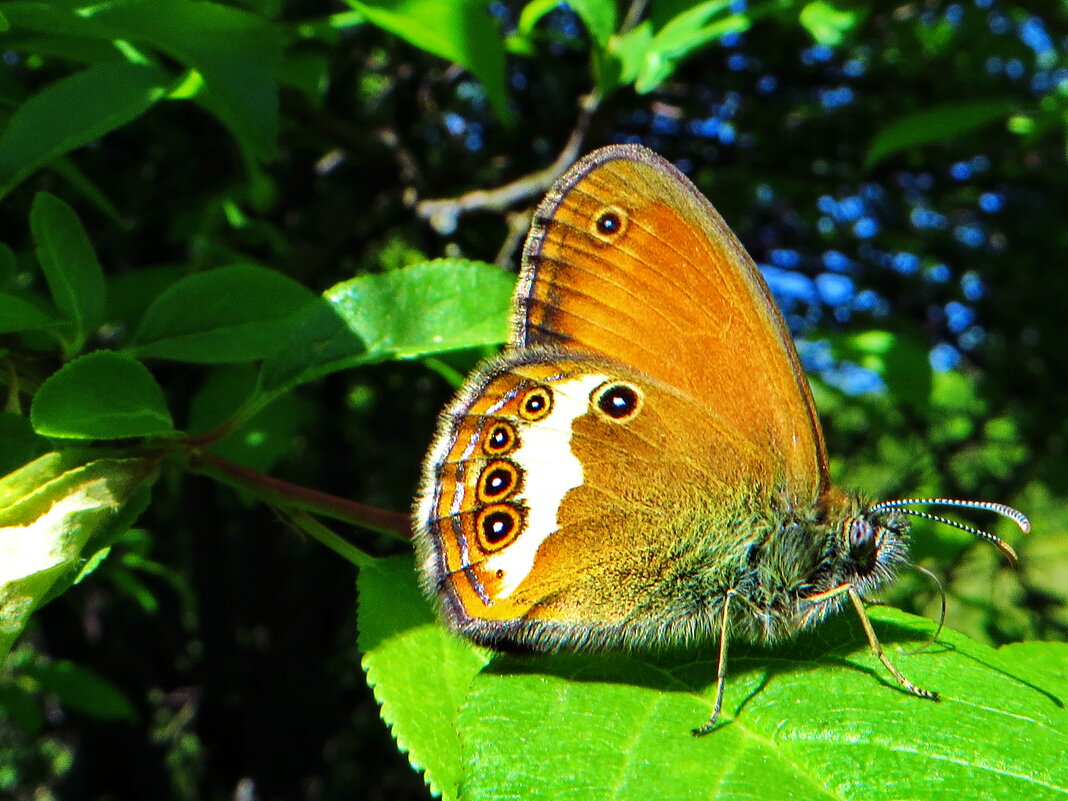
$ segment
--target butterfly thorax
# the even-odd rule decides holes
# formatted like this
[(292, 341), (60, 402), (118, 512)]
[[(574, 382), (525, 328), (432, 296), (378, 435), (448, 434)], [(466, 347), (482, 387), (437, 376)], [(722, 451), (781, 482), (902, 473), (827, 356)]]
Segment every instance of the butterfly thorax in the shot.
[(747, 549), (745, 563), (737, 575), (736, 597), (741, 603), (732, 604), (732, 625), (737, 634), (752, 641), (771, 641), (782, 639), (818, 622), (838, 610), (846, 597), (845, 590), (852, 585), (862, 597), (891, 580), (897, 568), (908, 560), (908, 519), (896, 512), (871, 514), (866, 511), (870, 506), (860, 495), (834, 493), (817, 503), (797, 506), (773, 502), (763, 526), (767, 533), (763, 540)]

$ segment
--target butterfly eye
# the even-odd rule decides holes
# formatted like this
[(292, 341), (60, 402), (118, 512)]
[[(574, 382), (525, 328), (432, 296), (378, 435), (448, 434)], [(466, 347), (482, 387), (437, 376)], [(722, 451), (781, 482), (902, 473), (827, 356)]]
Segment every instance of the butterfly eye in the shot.
[(552, 392), (545, 386), (536, 386), (526, 391), (519, 403), (519, 414), (523, 419), (534, 422), (544, 419), (552, 410)]
[(500, 503), (485, 507), (478, 514), (476, 521), (476, 534), (479, 546), (486, 552), (494, 552), (502, 549), (512, 542), (518, 535), (521, 528), (522, 518), (521, 512), (516, 508), (508, 504)]
[(852, 520), (849, 529), (848, 535), (850, 558), (868, 572), (874, 567), (876, 551), (876, 538), (874, 525), (863, 517), (857, 517)]
[(602, 242), (606, 242), (622, 233), (626, 224), (626, 216), (621, 210), (614, 207), (608, 207), (601, 210), (594, 218), (593, 232)]
[(625, 422), (637, 416), (641, 408), (643, 400), (640, 390), (632, 385), (620, 382), (611, 382), (602, 385), (593, 392), (591, 398), (594, 407), (604, 416), (615, 422)]
[(515, 430), (510, 424), (504, 421), (495, 421), (483, 441), (483, 450), (487, 455), (494, 456), (500, 455), (510, 452), (515, 444), (517, 439)]

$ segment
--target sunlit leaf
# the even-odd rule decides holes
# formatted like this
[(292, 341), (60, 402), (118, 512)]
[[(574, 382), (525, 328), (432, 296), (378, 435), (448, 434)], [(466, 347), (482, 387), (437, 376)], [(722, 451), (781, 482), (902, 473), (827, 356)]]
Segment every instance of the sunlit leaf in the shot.
[(109, 351), (97, 351), (74, 360), (49, 377), (35, 395), (31, 409), (31, 418), (36, 432), (46, 437), (84, 439), (112, 439), (164, 435), (174, 432), (173, 423), (161, 389), (147, 369), (137, 361), (127, 356)]
[(611, 36), (615, 32), (617, 21), (617, 8), (615, 0), (569, 0), (568, 4), (575, 13), (581, 18), (587, 29), (592, 40), (599, 49), (605, 49)]
[(360, 276), (331, 288), (325, 295), (377, 358), (407, 358), (461, 348), (497, 344), (503, 341), (508, 331), (507, 321), (515, 277), (489, 264), (459, 259), (440, 259), (381, 274)]
[(306, 326), (288, 342), (289, 346), (263, 365), (261, 388), (268, 391), (306, 381), (332, 371), (383, 360), (407, 358), (465, 348), (500, 344), (506, 337), (515, 277), (489, 264), (459, 259), (439, 259), (379, 274), (357, 276), (324, 292), (330, 307), (310, 307)]
[(498, 117), (508, 121), (512, 116), (507, 104), (504, 39), (496, 22), (490, 14), (487, 0), (345, 0), (354, 8), (364, 14), (370, 22), (398, 36), (413, 45), (464, 67), (479, 79)]
[[(33, 611), (74, 578), (84, 559), (102, 546), (104, 537), (122, 533), (114, 529), (128, 526), (147, 501), (147, 488), (155, 478), (158, 462), (139, 458), (103, 458), (86, 462), (77, 453), (50, 453), (0, 480), (0, 661), (6, 654)], [(88, 555), (82, 551), (91, 543)]]
[(684, 11), (670, 20), (652, 36), (643, 52), (635, 81), (635, 90), (642, 94), (653, 91), (674, 72), (681, 60), (703, 46), (729, 33), (741, 33), (748, 29), (750, 22), (749, 18), (732, 12), (732, 3), (727, 0), (707, 0)]
[(800, 12), (799, 20), (817, 43), (830, 47), (835, 47), (842, 43), (846, 35), (857, 23), (861, 13), (857, 11), (846, 11), (840, 10), (833, 5), (822, 0), (816, 0), (805, 5)]
[(461, 751), (455, 728), (455, 718), (468, 693), (471, 680), (486, 663), (486, 656), (449, 634), (440, 626), (415, 585), (415, 576), (410, 557), (395, 557), (361, 570), (359, 578), (359, 644), (368, 681), (381, 708), (381, 713), (402, 751), (406, 752), (413, 767), (423, 771), (429, 787), (447, 800), (456, 799), (461, 777)]
[[(367, 659), (379, 698), (390, 706), (383, 713), (399, 739), (422, 729), (429, 750), (403, 739), (417, 765), (426, 766), (429, 752), (452, 762), (461, 746), (462, 798), (688, 799), (698, 797), (754, 799), (951, 799), (966, 786), (980, 798), (1057, 798), (1068, 789), (1068, 765), (1059, 756), (1068, 732), (1068, 677), (1049, 670), (1053, 656), (1015, 659), (1012, 649), (999, 652), (947, 630), (922, 654), (903, 654), (927, 638), (935, 623), (876, 606), (869, 613), (894, 662), (920, 685), (940, 690), (942, 702), (923, 701), (900, 690), (873, 656), (855, 617), (844, 613), (796, 640), (765, 648), (732, 642), (723, 724), (709, 736), (694, 739), (689, 730), (708, 718), (716, 666), (714, 643), (690, 650), (658, 653), (498, 657), (480, 670), (475, 648), (465, 662), (452, 638), (434, 634), (433, 617), (412, 578), (399, 572), (406, 559), (375, 579), (376, 595), (361, 593), (361, 626), (373, 621), (380, 631)], [(448, 725), (448, 713), (471, 683), (457, 721), (457, 740)], [(387, 643), (405, 655), (388, 665), (372, 656)], [(456, 765), (436, 764), (434, 777), (456, 776)], [(450, 783), (435, 779), (449, 797)], [(431, 691), (413, 692), (419, 681)]]

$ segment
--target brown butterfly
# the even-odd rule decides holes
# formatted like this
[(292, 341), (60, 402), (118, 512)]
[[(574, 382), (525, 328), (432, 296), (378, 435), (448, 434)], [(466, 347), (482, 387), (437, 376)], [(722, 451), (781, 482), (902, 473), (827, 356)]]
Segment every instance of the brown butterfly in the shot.
[(475, 370), (441, 418), (415, 508), (416, 547), (424, 588), (437, 601), (450, 628), (483, 645), (499, 649), (631, 649), (719, 638), (718, 680), (711, 718), (695, 734), (711, 732), (722, 706), (728, 640), (777, 641), (822, 620), (849, 600), (858, 612), (872, 650), (903, 688), (922, 698), (938, 696), (909, 682), (886, 657), (864, 610), (863, 597), (889, 580), (908, 559), (910, 514), (957, 525), (993, 542), (1015, 561), (1013, 549), (991, 534), (909, 508), (917, 503), (990, 509), (1030, 528), (1022, 513), (1000, 504), (944, 499), (905, 499), (877, 503), (831, 486), (821, 426), (793, 342), (757, 268), (713, 207), (678, 169), (644, 147), (606, 147), (585, 157), (557, 182), (534, 214), (515, 298), (514, 330), (505, 353)]

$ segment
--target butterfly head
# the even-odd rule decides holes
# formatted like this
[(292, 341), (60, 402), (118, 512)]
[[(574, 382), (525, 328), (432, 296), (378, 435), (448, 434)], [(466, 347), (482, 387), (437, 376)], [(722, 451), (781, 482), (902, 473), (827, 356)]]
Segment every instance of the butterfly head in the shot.
[(909, 564), (910, 522), (904, 511), (896, 507), (885, 508), (872, 504), (857, 494), (845, 495), (832, 491), (817, 509), (816, 527), (824, 532), (823, 552), (806, 566), (799, 564), (795, 589), (803, 602), (802, 624), (809, 624), (814, 610), (821, 615), (836, 607), (848, 587), (853, 587), (862, 595), (872, 592), (892, 580), (898, 569)]
[[(823, 520), (829, 523), (827, 547), (822, 558), (805, 583), (806, 589), (798, 588), (802, 593), (801, 617), (795, 622), (799, 628), (811, 624), (839, 605), (846, 592), (854, 592), (860, 597), (864, 597), (892, 579), (898, 568), (909, 565), (910, 517), (921, 517), (961, 529), (990, 542), (1000, 549), (1014, 566), (1018, 562), (1014, 549), (998, 537), (983, 530), (914, 508), (919, 505), (944, 506), (992, 511), (1013, 521), (1025, 532), (1030, 530), (1030, 523), (1022, 513), (1003, 504), (945, 498), (906, 498), (871, 504), (856, 496), (839, 496), (837, 502), (823, 507)], [(912, 565), (933, 578), (937, 584), (937, 578), (920, 566)], [(770, 628), (765, 636), (778, 634)]]
[(841, 539), (840, 552), (844, 554), (850, 569), (859, 580), (888, 578), (889, 570), (906, 559), (909, 527), (908, 519), (898, 510), (874, 510), (870, 509), (846, 519), (839, 532)]

